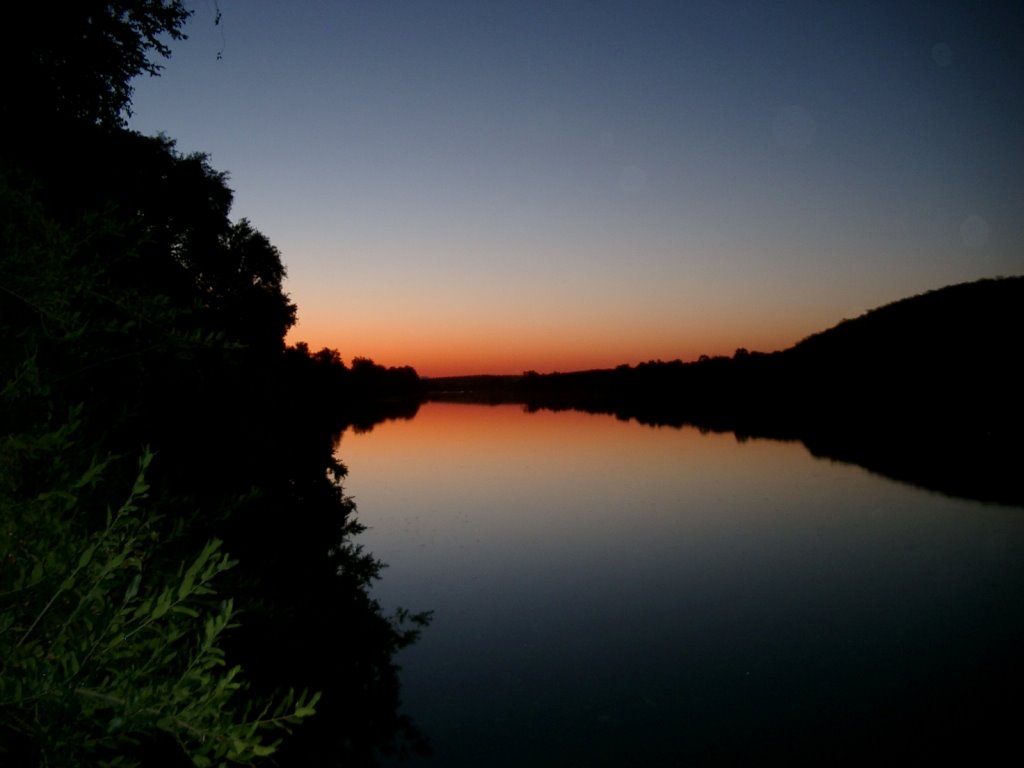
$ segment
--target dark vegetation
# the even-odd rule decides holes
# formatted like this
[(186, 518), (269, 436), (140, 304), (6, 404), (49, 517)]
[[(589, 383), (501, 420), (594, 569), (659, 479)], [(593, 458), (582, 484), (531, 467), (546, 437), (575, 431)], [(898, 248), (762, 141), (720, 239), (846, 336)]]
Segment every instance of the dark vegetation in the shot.
[[(413, 640), (424, 616), (384, 616), (368, 591), (382, 566), (352, 540), (359, 528), (333, 450), (341, 429), (414, 414), (424, 392), (413, 369), (385, 369), (361, 358), (346, 366), (336, 351), (284, 345), (297, 310), (283, 290), (284, 269), (275, 246), (245, 219), (230, 220), (232, 190), (204, 156), (179, 154), (170, 139), (141, 136), (125, 129), (133, 76), (156, 73), (188, 14), (177, 0), (82, 0), (70, 5), (22, 4), (21, 21), (0, 31), (5, 97), (0, 103), (0, 756), (3, 765), (207, 765), (272, 758), (280, 765), (368, 765), (383, 751), (425, 748), (413, 725), (399, 717), (394, 652)], [(815, 451), (887, 470), (908, 455), (921, 456), (919, 480), (951, 491), (1019, 501), (1018, 435), (1021, 278), (956, 287), (883, 308), (774, 355), (739, 352), (731, 359), (660, 363), (573, 374), (431, 383), (435, 393), (459, 388), (537, 407), (581, 408), (643, 421), (802, 439)]]
[(730, 357), (704, 357), (694, 362), (651, 362), (605, 370), (546, 374), (528, 373), (518, 377), (469, 377), (429, 380), (430, 398), (487, 402), (520, 402), (532, 409), (579, 409), (649, 424), (735, 432), (737, 436), (800, 440), (817, 456), (857, 463), (879, 473), (947, 493), (1003, 503), (1024, 504), (1020, 436), (1024, 427), (1024, 402), (1020, 372), (1024, 335), (1024, 276), (950, 286), (886, 305), (812, 336), (783, 351), (766, 354), (739, 349)]
[(167, 137), (144, 137), (124, 128), (133, 77), (159, 70), (152, 57), (170, 53), (165, 42), (180, 38), (187, 11), (174, 0), (81, 1), (71, 5), (26, 4), (21, 24), (6, 24), (0, 37), (5, 89), (0, 140), (0, 763), (7, 765), (204, 765), (253, 762), (272, 753), (277, 765), (370, 765), (381, 751), (425, 748), (413, 725), (397, 715), (398, 687), (392, 654), (413, 640), (425, 616), (384, 616), (368, 591), (382, 566), (352, 541), (360, 528), (340, 483), (346, 471), (332, 453), (340, 430), (416, 413), (420, 382), (412, 368), (386, 369), (362, 358), (346, 366), (336, 352), (283, 343), (297, 311), (283, 290), (284, 269), (277, 249), (245, 219), (230, 220), (232, 190), (203, 155), (181, 155)]

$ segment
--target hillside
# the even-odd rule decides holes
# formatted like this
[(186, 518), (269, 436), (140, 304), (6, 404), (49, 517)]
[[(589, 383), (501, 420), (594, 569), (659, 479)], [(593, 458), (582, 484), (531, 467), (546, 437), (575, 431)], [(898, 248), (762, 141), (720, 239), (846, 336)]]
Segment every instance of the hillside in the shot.
[(855, 412), (859, 418), (874, 413), (918, 418), (931, 408), (941, 408), (943, 417), (963, 422), (1005, 407), (1017, 401), (1016, 363), (1024, 346), (1024, 277), (985, 280), (951, 286), (889, 304), (804, 339), (786, 350), (770, 353), (739, 351), (731, 358), (713, 357), (690, 363), (658, 361), (597, 371), (525, 376), (517, 385), (522, 395), (579, 398), (636, 406), (656, 404), (689, 413), (775, 420), (811, 417), (833, 420)]
[(855, 319), (842, 321), (833, 327), (804, 339), (787, 351), (797, 354), (817, 355), (823, 358), (857, 357), (869, 359), (881, 356), (887, 359), (920, 359), (926, 356), (951, 357), (967, 360), (981, 356), (1000, 356), (1002, 343), (1020, 339), (1024, 306), (1024, 275), (1006, 278), (988, 279), (948, 286), (894, 302), (869, 311)]
[(847, 394), (888, 401), (912, 399), (907, 405), (917, 408), (924, 403), (965, 408), (973, 406), (968, 399), (976, 396), (982, 400), (974, 406), (1017, 398), (1016, 368), (1024, 343), (1024, 276), (953, 285), (886, 305), (808, 337), (783, 353), (784, 367), (799, 377), (837, 388)]
[(1024, 349), (1024, 276), (954, 285), (885, 305), (813, 335), (787, 349), (771, 353), (739, 351), (732, 357), (704, 357), (692, 363), (658, 361), (597, 371), (429, 381), (428, 398), (486, 402), (520, 402), (532, 409), (575, 409), (610, 414), (652, 425), (692, 426), (746, 436), (801, 440), (816, 455), (853, 462), (883, 474), (952, 494), (1017, 504), (1024, 503), (1024, 486), (1017, 476), (1021, 458), (1019, 439), (1024, 423), (1018, 362)]

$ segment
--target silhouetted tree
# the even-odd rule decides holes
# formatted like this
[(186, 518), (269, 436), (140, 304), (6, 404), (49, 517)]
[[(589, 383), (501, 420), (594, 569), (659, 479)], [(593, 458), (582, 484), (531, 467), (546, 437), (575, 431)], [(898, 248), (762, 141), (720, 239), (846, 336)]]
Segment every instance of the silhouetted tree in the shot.
[(150, 58), (152, 54), (167, 58), (171, 52), (164, 38), (183, 39), (182, 26), (191, 13), (180, 0), (77, 0), (62, 3), (34, 2), (17, 4), (17, 16), (11, 8), (0, 33), (0, 66), (6, 74), (4, 99), (0, 102), (0, 116), (4, 123), (40, 124), (59, 119), (120, 127), (130, 109), (133, 78), (143, 74), (155, 75), (162, 68)]
[[(390, 656), (414, 636), (382, 613), (367, 591), (380, 565), (349, 540), (358, 527), (339, 483), (346, 471), (333, 455), (332, 432), (344, 425), (349, 372), (336, 355), (285, 352), (282, 342), (296, 311), (283, 290), (284, 269), (277, 249), (247, 221), (230, 222), (232, 191), (203, 154), (180, 155), (169, 138), (147, 138), (124, 129), (134, 76), (159, 70), (149, 57), (169, 54), (161, 38), (177, 39), (188, 12), (178, 0), (83, 0), (77, 3), (21, 4), (21, 22), (0, 28), (0, 64), (7, 74), (0, 112), (0, 548), (0, 764), (130, 764), (169, 764), (183, 755), (171, 732), (195, 755), (248, 760), (266, 752), (224, 703), (234, 685), (218, 686), (215, 671), (197, 680), (181, 673), (190, 656), (180, 645), (216, 606), (206, 596), (179, 615), (155, 600), (188, 598), (206, 579), (187, 568), (215, 536), (243, 561), (217, 582), (251, 608), (245, 617), (257, 631), (237, 630), (230, 648), (261, 673), (254, 685), (263, 693), (289, 684), (332, 688), (320, 706), (333, 713), (327, 738), (310, 749), (333, 765), (363, 756), (409, 726), (397, 717), (397, 680)], [(110, 628), (146, 618), (149, 610), (168, 630), (132, 644)], [(229, 605), (207, 627), (206, 660), (231, 679), (212, 640), (231, 618)], [(213, 738), (168, 715), (200, 706)], [(304, 407), (313, 378), (322, 383), (321, 410)], [(161, 763), (134, 752), (138, 744), (155, 746)], [(122, 655), (99, 658), (109, 639)], [(87, 677), (96, 690), (75, 684)], [(213, 571), (228, 567), (218, 556)]]
[(15, 179), (28, 179), (17, 186), (30, 193), (60, 225), (75, 227), (88, 220), (111, 223), (106, 232), (93, 231), (76, 258), (81, 263), (92, 258), (118, 289), (158, 296), (177, 313), (175, 322), (181, 330), (216, 329), (230, 341), (259, 349), (281, 351), (284, 335), (294, 322), (295, 308), (282, 289), (285, 272), (279, 251), (245, 219), (232, 223), (229, 217), (233, 196), (225, 174), (212, 168), (205, 154), (177, 154), (173, 141), (163, 137), (148, 138), (128, 131), (107, 131), (83, 127), (76, 132), (76, 140), (10, 160)]

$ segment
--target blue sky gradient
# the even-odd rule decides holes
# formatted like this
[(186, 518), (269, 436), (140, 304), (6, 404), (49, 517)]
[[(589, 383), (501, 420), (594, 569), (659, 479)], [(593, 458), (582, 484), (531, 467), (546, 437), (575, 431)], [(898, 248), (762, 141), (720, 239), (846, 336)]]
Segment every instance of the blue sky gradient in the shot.
[(300, 322), (290, 338), (391, 364), (412, 364), (425, 375), (571, 369), (731, 352), (737, 345), (770, 351), (884, 302), (954, 282), (1024, 272), (1024, 3), (628, 2), (291, 2), (194, 2), (195, 14), (160, 78), (137, 81), (131, 127), (176, 138), (180, 151), (206, 151), (236, 189), (235, 215), (248, 217), (282, 250)]

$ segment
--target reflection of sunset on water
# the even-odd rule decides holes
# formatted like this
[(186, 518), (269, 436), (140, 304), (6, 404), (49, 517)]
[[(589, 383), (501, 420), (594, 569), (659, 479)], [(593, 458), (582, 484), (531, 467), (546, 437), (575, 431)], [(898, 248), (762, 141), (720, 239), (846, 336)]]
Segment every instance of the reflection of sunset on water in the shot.
[[(482, 765), (499, 743), (507, 765), (528, 764), (540, 754), (597, 764), (635, 753), (639, 742), (658, 756), (692, 755), (699, 765), (719, 755), (790, 754), (842, 732), (866, 749), (898, 722), (938, 722), (948, 714), (940, 694), (921, 697), (921, 683), (966, 691), (973, 702), (1001, 696), (1007, 653), (1015, 654), (1024, 629), (1013, 595), (1024, 578), (1016, 554), (1024, 544), (1021, 510), (947, 498), (873, 475), (859, 467), (812, 458), (803, 445), (639, 424), (575, 411), (527, 413), (520, 406), (425, 403), (412, 420), (387, 421), (362, 434), (344, 433), (338, 454), (351, 470), (346, 486), (359, 505), (363, 544), (390, 566), (374, 593), (386, 608), (433, 609), (433, 621), (416, 646), (403, 653), (403, 697), (408, 711), (435, 740), (440, 765)], [(910, 740), (918, 749), (929, 728), (917, 727)], [(724, 729), (736, 736), (723, 745), (714, 735)], [(509, 729), (531, 737), (508, 739)]]
[[(722, 464), (731, 464), (737, 449), (750, 453), (750, 470), (767, 482), (793, 454), (807, 454), (803, 446), (757, 439), (738, 446), (734, 434), (701, 433), (695, 428), (648, 427), (606, 415), (597, 416), (577, 411), (528, 411), (521, 405), (470, 406), (435, 402), (422, 405), (414, 419), (389, 421), (374, 427), (371, 440), (348, 432), (342, 438), (338, 454), (358, 478), (364, 470), (370, 474), (383, 464), (401, 460), (404, 475), (417, 475), (422, 482), (444, 482), (435, 476), (469, 464), (484, 463), (495, 469), (511, 458), (529, 460), (540, 474), (563, 475), (584, 471), (595, 474), (591, 481), (611, 487), (628, 478), (656, 472), (668, 474), (694, 472), (712, 483)], [(353, 461), (361, 466), (355, 472)]]
[[(380, 423), (368, 434), (345, 433), (336, 452), (351, 472), (346, 487), (357, 499), (361, 521), (380, 532), (403, 526), (368, 489), (377, 488), (404, 501), (399, 515), (407, 514), (422, 498), (426, 505), (415, 510), (417, 517), (429, 517), (439, 530), (472, 528), (493, 543), (500, 542), (495, 558), (514, 557), (518, 547), (537, 547), (540, 530), (557, 530), (598, 550), (638, 537), (649, 537), (654, 547), (672, 540), (700, 562), (718, 547), (716, 526), (736, 527), (752, 538), (804, 537), (807, 526), (821, 526), (815, 512), (794, 515), (794, 510), (859, 509), (863, 489), (877, 486), (878, 480), (859, 468), (812, 459), (801, 444), (762, 440), (738, 441), (732, 433), (702, 433), (694, 428), (650, 427), (605, 416), (572, 411), (528, 413), (519, 405), (485, 406), (427, 402), (413, 419)], [(408, 542), (410, 549), (389, 555), (388, 544), (374, 544), (374, 551), (399, 569), (421, 556), (420, 545)], [(644, 519), (643, 527), (633, 527), (638, 514)], [(542, 546), (556, 546), (557, 537)]]

